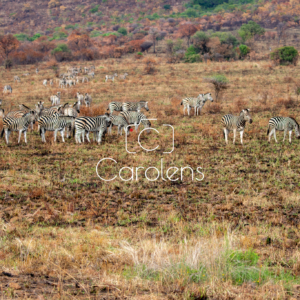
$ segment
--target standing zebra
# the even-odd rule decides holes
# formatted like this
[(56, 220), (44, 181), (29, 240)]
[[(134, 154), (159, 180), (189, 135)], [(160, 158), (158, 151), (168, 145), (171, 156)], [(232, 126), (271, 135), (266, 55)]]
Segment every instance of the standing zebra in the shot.
[(128, 125), (129, 125), (127, 121), (124, 116), (120, 115), (112, 115), (110, 116), (111, 122), (111, 124), (109, 128), (109, 134), (111, 134), (112, 128), (114, 126), (118, 126), (118, 134), (122, 135), (122, 127), (124, 130), (125, 134), (129, 135)]
[[(20, 110), (16, 111), (11, 111), (8, 113), (7, 113), (6, 117), (17, 118), (15, 119), (20, 118), (21, 118), (27, 113), (31, 111), (35, 112), (35, 118), (37, 118), (37, 112), (33, 110), (32, 110), (28, 107), (23, 104), (19, 105)], [(31, 129), (33, 129), (33, 125), (34, 123), (32, 120), (31, 125)]]
[(89, 132), (98, 132), (98, 136), (97, 141), (99, 145), (101, 143), (103, 134), (107, 131), (107, 128), (110, 124), (110, 117), (106, 114), (102, 116), (92, 117), (79, 117), (75, 119), (75, 127), (76, 131), (75, 138), (76, 143), (81, 143), (81, 135), (84, 143), (84, 135), (86, 132), (86, 136), (89, 143), (90, 141), (89, 136)]
[(12, 89), (10, 85), (5, 85), (3, 91), (3, 93), (8, 92), (12, 93)]
[(86, 75), (93, 77), (91, 78), (94, 78), (95, 74), (94, 72), (90, 72)]
[(64, 131), (66, 127), (70, 130), (70, 132), (74, 131), (75, 127), (75, 117), (67, 116), (59, 116), (58, 114), (54, 116), (42, 116), (38, 121), (38, 122), (40, 129), (40, 134), (42, 138), (42, 142), (46, 142), (45, 137), (45, 132), (48, 131), (54, 131), (54, 142), (56, 142), (57, 134), (58, 130), (59, 131), (61, 132), (62, 142), (65, 142), (64, 137)]
[(59, 82), (59, 87), (64, 88), (62, 87), (66, 87), (66, 79), (62, 78), (64, 79), (60, 79)]
[(228, 144), (228, 135), (229, 131), (233, 131), (234, 135), (233, 142), (235, 145), (236, 133), (238, 131), (240, 132), (241, 144), (243, 144), (243, 134), (247, 120), (250, 124), (253, 122), (249, 112), (250, 112), (250, 109), (244, 109), (240, 112), (240, 116), (235, 116), (230, 114), (223, 116), (221, 122), (222, 122), (225, 138), (226, 144)]
[(106, 75), (105, 77), (105, 81), (106, 83), (109, 79), (113, 81), (114, 83), (114, 78), (118, 76), (117, 73), (114, 73), (114, 75)]
[(19, 132), (18, 143), (20, 143), (22, 133), (23, 131), (25, 143), (27, 143), (27, 136), (26, 136), (29, 124), (35, 121), (35, 111), (31, 111), (23, 115), (23, 117), (19, 118), (8, 117), (6, 116), (3, 120), (3, 128), (1, 134), (2, 138), (5, 131), (5, 137), (7, 145), (9, 142), (9, 136), (12, 130), (13, 131), (17, 131)]
[(107, 110), (110, 110), (110, 115), (112, 115), (114, 111), (122, 111), (123, 109), (122, 105), (124, 104), (121, 102), (110, 102), (108, 106)]
[(50, 101), (52, 105), (52, 106), (57, 105), (61, 104), (60, 103), (61, 92), (57, 92), (57, 95), (54, 95), (50, 96)]
[(140, 112), (142, 108), (145, 108), (147, 112), (148, 110), (149, 112), (148, 103), (147, 101), (140, 101), (138, 102), (124, 102), (122, 105), (122, 110), (125, 111), (135, 111)]
[[(140, 124), (143, 124), (145, 129), (151, 127), (151, 122), (147, 119), (145, 115), (139, 112), (133, 111), (126, 111), (120, 113), (120, 116), (123, 116), (129, 124), (131, 124), (135, 125), (135, 130), (137, 131)], [(151, 130), (147, 130), (148, 134), (150, 131)]]
[(19, 76), (14, 76), (14, 81), (16, 81), (20, 83), (20, 80)]
[(73, 106), (67, 103), (62, 107), (58, 110), (62, 115), (75, 117), (76, 118), (80, 112), (80, 104), (77, 100)]
[(274, 117), (269, 120), (269, 124), (267, 133), (269, 143), (271, 140), (271, 136), (274, 135), (274, 138), (277, 144), (276, 134), (276, 130), (280, 131), (284, 131), (284, 136), (283, 141), (284, 143), (286, 136), (286, 134), (289, 130), (289, 141), (291, 144), (291, 139), (292, 131), (294, 128), (297, 138), (300, 138), (300, 130), (299, 125), (295, 119), (291, 117)]
[(90, 107), (92, 102), (92, 98), (91, 95), (90, 95), (87, 93), (85, 93), (84, 100), (86, 107), (90, 106), (88, 107)]
[(36, 69), (36, 74), (40, 73), (39, 72), (39, 69), (37, 67)]
[[(203, 107), (208, 100), (212, 102), (213, 102), (213, 99), (210, 92), (205, 94), (199, 94), (197, 98), (185, 98), (182, 100), (181, 105), (184, 105), (184, 109), (183, 110), (185, 116), (185, 109), (189, 110), (188, 111), (188, 115), (190, 115), (190, 110), (192, 106), (194, 109), (194, 115), (200, 115)], [(200, 114), (199, 112), (200, 109)]]
[(128, 73), (124, 73), (124, 74), (119, 76), (120, 79), (125, 80), (128, 75)]

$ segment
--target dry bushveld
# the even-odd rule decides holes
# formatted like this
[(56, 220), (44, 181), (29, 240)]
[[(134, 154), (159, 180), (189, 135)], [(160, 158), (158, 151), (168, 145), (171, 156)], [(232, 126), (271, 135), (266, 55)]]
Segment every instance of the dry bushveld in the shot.
[[(76, 145), (73, 137), (62, 144), (59, 134), (57, 143), (53, 143), (53, 133), (46, 132), (47, 143), (42, 143), (36, 125), (27, 133), (28, 143), (17, 144), (17, 133), (11, 133), (9, 147), (0, 139), (0, 291), (1, 299), (15, 298), (24, 299), (256, 299), (300, 299), (300, 253), (298, 246), (300, 239), (300, 223), (299, 142), (293, 133), (292, 144), (282, 143), (283, 133), (277, 132), (278, 143), (267, 141), (268, 120), (274, 116), (292, 116), (300, 122), (299, 105), (295, 91), (299, 78), (300, 67), (273, 66), (267, 61), (212, 62), (195, 64), (166, 64), (159, 58), (154, 57), (146, 60), (114, 59), (95, 62), (95, 77), (87, 83), (80, 83), (74, 87), (59, 90), (58, 84), (43, 86), (43, 79), (55, 78), (55, 71), (47, 64), (39, 65), (39, 74), (34, 74), (35, 66), (18, 67), (10, 71), (0, 70), (1, 92), (5, 84), (12, 85), (13, 93), (2, 95), (2, 107), (5, 111), (18, 110), (21, 103), (33, 108), (38, 101), (44, 101), (46, 106), (50, 106), (49, 96), (61, 91), (61, 103), (75, 103), (77, 92), (90, 94), (94, 100), (91, 108), (82, 107), (80, 115), (94, 116), (105, 113), (110, 101), (148, 101), (150, 112), (142, 111), (151, 121), (160, 134), (152, 130), (141, 134), (142, 145), (148, 149), (161, 145), (157, 151), (143, 152), (137, 143), (138, 135), (134, 130), (128, 137), (128, 146), (134, 154), (126, 153), (124, 134), (118, 137), (116, 128), (98, 145), (94, 142)], [(183, 116), (181, 101), (184, 97), (195, 97), (200, 93), (211, 92), (214, 98), (214, 88), (203, 79), (218, 74), (223, 74), (228, 78), (230, 86), (220, 96), (218, 101), (206, 103), (200, 116)], [(236, 145), (232, 145), (232, 132), (226, 147), (220, 122), (223, 115), (229, 113), (238, 114), (244, 108), (250, 108), (254, 123), (246, 125), (243, 147), (237, 135)], [(164, 180), (169, 167), (179, 168), (177, 181)], [(97, 176), (96, 165), (102, 158), (113, 158), (117, 163), (105, 161), (98, 169), (99, 175), (107, 179), (118, 176), (108, 183)], [(129, 74), (125, 80), (116, 79), (105, 83), (105, 74)], [(147, 177), (154, 180), (157, 176), (154, 166), (163, 174), (155, 181), (145, 179), (145, 170), (150, 167)], [(163, 124), (174, 126), (174, 152), (167, 154), (172, 148), (172, 131)], [(59, 68), (63, 73), (71, 64), (60, 63)], [(21, 83), (13, 82), (14, 75), (19, 75)], [(183, 172), (181, 179), (180, 169), (188, 166)]]

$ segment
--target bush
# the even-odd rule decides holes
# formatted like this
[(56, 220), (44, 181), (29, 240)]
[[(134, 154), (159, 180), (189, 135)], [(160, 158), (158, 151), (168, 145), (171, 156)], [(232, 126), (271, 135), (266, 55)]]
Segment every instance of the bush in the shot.
[(97, 13), (99, 8), (99, 5), (97, 5), (91, 9), (90, 12), (91, 13)]
[(298, 58), (299, 56), (298, 52), (294, 47), (290, 46), (286, 46), (274, 50), (270, 55), (271, 60), (272, 60), (282, 65), (291, 64), (297, 65)]
[(210, 36), (214, 37), (218, 37), (221, 43), (221, 44), (225, 44), (232, 45), (234, 47), (236, 47), (239, 43), (236, 37), (230, 33), (226, 32), (216, 32)]
[(64, 32), (63, 32), (59, 31), (61, 32), (56, 32), (54, 33), (52, 38), (49, 40), (62, 40), (67, 38), (69, 36)]
[(246, 57), (249, 52), (250, 52), (250, 48), (248, 46), (241, 44), (239, 47), (240, 52), (240, 56), (241, 58)]
[(15, 34), (14, 37), (18, 40), (23, 42), (24, 41), (28, 40), (29, 36), (27, 34), (21, 33), (19, 34)]
[(93, 30), (95, 31), (91, 31), (90, 36), (91, 37), (97, 37), (101, 35), (102, 33), (99, 31)]
[(166, 4), (162, 7), (166, 10), (168, 10), (172, 7), (171, 6), (170, 4)]
[(127, 35), (127, 29), (123, 27), (122, 27), (118, 29), (118, 32), (123, 35)]
[(201, 61), (200, 55), (197, 52), (194, 46), (193, 45), (189, 47), (186, 52), (184, 57), (184, 61), (187, 63), (193, 63)]
[(71, 51), (70, 50), (66, 44), (58, 44), (56, 48), (51, 51), (52, 56), (53, 55), (59, 52), (63, 52), (67, 53)]
[(194, 46), (197, 50), (197, 52), (206, 53), (208, 52), (208, 48), (207, 43), (209, 42), (209, 38), (206, 34), (206, 33), (202, 31), (197, 31), (192, 37), (192, 41)]

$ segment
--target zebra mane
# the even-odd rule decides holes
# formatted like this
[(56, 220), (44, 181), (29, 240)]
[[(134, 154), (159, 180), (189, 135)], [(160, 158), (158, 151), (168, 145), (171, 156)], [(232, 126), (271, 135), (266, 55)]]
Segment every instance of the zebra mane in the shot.
[(288, 117), (291, 119), (296, 123), (298, 127), (299, 127), (299, 126), (298, 122), (292, 117)]
[(20, 107), (21, 109), (21, 106), (30, 111), (30, 108), (23, 104), (21, 104)]

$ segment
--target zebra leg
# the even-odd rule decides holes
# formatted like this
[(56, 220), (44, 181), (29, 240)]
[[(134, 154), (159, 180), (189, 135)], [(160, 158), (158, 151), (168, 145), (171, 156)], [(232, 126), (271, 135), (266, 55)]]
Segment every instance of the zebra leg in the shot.
[(228, 131), (225, 127), (224, 129), (224, 133), (225, 139), (226, 144), (228, 144)]
[(54, 133), (54, 142), (56, 142), (57, 136), (57, 130), (55, 130)]
[(236, 129), (234, 129), (233, 132), (234, 136), (233, 140), (233, 144), (235, 144), (236, 134)]
[(65, 143), (64, 136), (64, 129), (62, 130), (61, 131), (62, 142)]
[(274, 127), (274, 137), (276, 144), (278, 142), (276, 138), (276, 129)]
[(9, 142), (9, 133), (8, 129), (5, 129), (5, 138), (7, 145)]
[(285, 141), (287, 130), (284, 130), (284, 134), (283, 143)]
[(291, 143), (292, 130), (290, 130), (289, 133), (289, 142)]
[(25, 130), (23, 134), (24, 134), (24, 140), (27, 145), (27, 131)]
[(22, 130), (19, 130), (18, 145), (20, 143), (22, 132)]
[(98, 145), (101, 144), (102, 141), (103, 129), (100, 129), (98, 133)]
[(240, 131), (241, 144), (243, 145), (243, 132), (245, 131)]
[(194, 106), (194, 116), (198, 115), (197, 114), (197, 108), (198, 107)]
[(89, 130), (86, 134), (86, 137), (89, 143), (90, 143), (89, 134)]
[(269, 143), (271, 141), (271, 137), (273, 133), (273, 130), (275, 130), (275, 128), (273, 129), (269, 132), (268, 139)]

